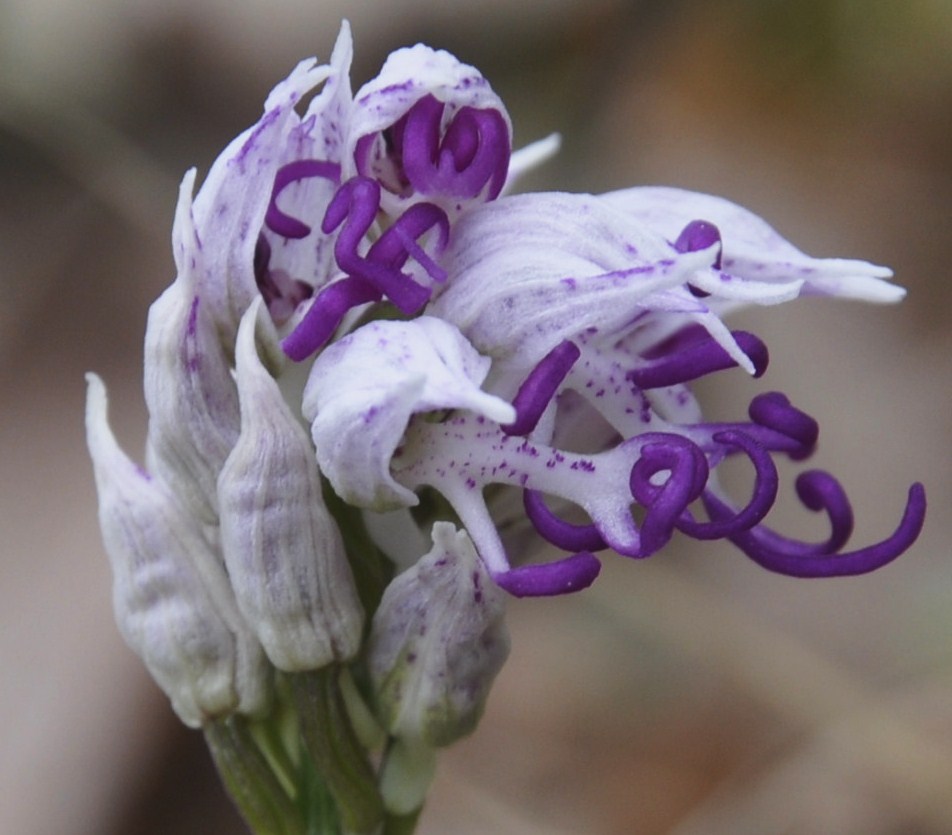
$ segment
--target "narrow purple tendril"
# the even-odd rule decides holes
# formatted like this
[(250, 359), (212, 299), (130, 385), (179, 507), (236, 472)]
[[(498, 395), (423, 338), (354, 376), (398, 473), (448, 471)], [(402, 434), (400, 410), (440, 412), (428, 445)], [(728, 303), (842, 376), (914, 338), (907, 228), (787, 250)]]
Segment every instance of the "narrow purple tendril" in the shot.
[(541, 537), (550, 543), (566, 551), (598, 551), (606, 549), (608, 546), (594, 524), (579, 525), (567, 522), (559, 518), (546, 506), (541, 491), (525, 490), (523, 494), (524, 507), (528, 518)]
[[(810, 416), (793, 406), (785, 395), (777, 391), (758, 395), (752, 400), (748, 410), (752, 423), (708, 423), (698, 424), (694, 428), (710, 437), (715, 433), (727, 431), (740, 432), (754, 439), (770, 452), (783, 452), (794, 460), (801, 460), (811, 455), (815, 448), (819, 431), (818, 423)], [(704, 446), (710, 452), (710, 447)]]
[(698, 540), (710, 540), (724, 538), (749, 529), (758, 524), (767, 514), (776, 500), (779, 480), (775, 464), (766, 449), (754, 439), (742, 432), (729, 430), (713, 434), (713, 439), (719, 443), (738, 448), (748, 456), (755, 469), (755, 480), (750, 501), (743, 509), (730, 516), (723, 516), (708, 522), (696, 522), (687, 509), (675, 524), (678, 530)]
[[(413, 315), (419, 312), (429, 300), (431, 290), (422, 286), (400, 271), (398, 266), (391, 266), (387, 263), (393, 244), (389, 243), (372, 255), (373, 246), (366, 258), (358, 254), (358, 247), (373, 223), (380, 205), (380, 185), (367, 177), (356, 176), (344, 183), (331, 200), (322, 223), (322, 232), (329, 234), (343, 224), (335, 244), (335, 258), (340, 268), (350, 276), (359, 278), (372, 285), (383, 295), (387, 296), (405, 315)], [(419, 223), (415, 216), (409, 224)], [(405, 249), (403, 263), (407, 259)], [(399, 241), (399, 234), (394, 239)]]
[(322, 348), (332, 337), (348, 310), (361, 304), (381, 300), (381, 294), (376, 288), (359, 278), (353, 277), (346, 277), (324, 287), (295, 329), (282, 342), (282, 349), (290, 359), (300, 362)]
[(570, 370), (581, 354), (580, 349), (569, 340), (565, 340), (550, 351), (530, 372), (520, 387), (512, 402), (516, 412), (516, 420), (500, 427), (507, 435), (524, 436), (533, 431), (546, 408)]
[[(919, 536), (924, 522), (926, 507), (925, 490), (919, 482), (911, 485), (901, 521), (892, 535), (879, 543), (847, 553), (840, 553), (853, 528), (852, 512), (844, 490), (832, 476), (821, 471), (811, 471), (801, 475), (797, 482), (797, 493), (803, 503), (813, 511), (825, 510), (831, 521), (832, 532), (828, 540), (820, 544), (800, 542), (779, 535), (762, 525), (730, 536), (730, 540), (750, 558), (768, 570), (790, 576), (807, 578), (857, 575), (870, 572), (887, 564), (907, 550)], [(726, 518), (732, 512), (726, 504), (710, 494), (705, 494), (703, 501), (713, 519)]]
[(749, 416), (754, 423), (777, 432), (795, 442), (795, 447), (787, 452), (793, 460), (801, 460), (812, 454), (815, 448), (819, 433), (819, 427), (817, 421), (807, 414), (792, 406), (788, 398), (780, 392), (769, 392), (758, 395), (752, 400), (748, 410)]
[(276, 174), (271, 196), (265, 215), (265, 225), (272, 231), (286, 238), (298, 239), (306, 237), (311, 232), (311, 227), (281, 211), (277, 205), (277, 198), (284, 189), (293, 182), (316, 177), (327, 179), (335, 184), (339, 183), (341, 170), (339, 165), (322, 160), (302, 159), (288, 164), (280, 168)]
[[(679, 519), (686, 510), (687, 506), (702, 494), (709, 475), (709, 469), (706, 457), (698, 446), (682, 436), (663, 433), (653, 433), (643, 436), (647, 442), (641, 449), (641, 454), (632, 469), (629, 479), (631, 494), (647, 511), (641, 529), (641, 536), (637, 554), (624, 554), (630, 556), (646, 557), (661, 549), (670, 539)], [(662, 484), (653, 483), (652, 478), (665, 471), (669, 474)]]
[(313, 288), (306, 282), (292, 278), (281, 270), (272, 271), (269, 269), (271, 254), (271, 246), (263, 234), (259, 234), (254, 254), (253, 265), (256, 284), (274, 321), (281, 323), (285, 321), (291, 316), (298, 305), (313, 294)]
[(399, 146), (404, 172), (411, 185), (421, 194), (442, 195), (463, 199), (476, 198), (489, 183), (487, 199), (495, 199), (505, 183), (511, 149), (505, 120), (498, 111), (463, 107), (456, 113), (440, 141), (440, 125), (445, 107), (444, 103), (429, 94), (414, 104), (405, 116), (395, 147)]
[(447, 277), (447, 272), (437, 265), (418, 243), (419, 238), (432, 229), (437, 227), (439, 235), (435, 248), (439, 253), (444, 250), (449, 238), (450, 225), (446, 212), (431, 203), (418, 203), (407, 209), (381, 236), (373, 245), (367, 254), (367, 260), (380, 264), (392, 270), (400, 270), (405, 264), (409, 257), (413, 257), (435, 281), (444, 282)]
[(601, 567), (599, 560), (592, 553), (582, 552), (554, 562), (523, 566), (494, 574), (493, 578), (497, 585), (516, 597), (551, 596), (569, 593), (581, 590), (591, 585), (599, 574)]
[[(737, 363), (715, 339), (705, 332), (701, 340), (628, 372), (625, 376), (642, 390), (661, 388), (687, 382), (717, 371), (736, 367)], [(761, 377), (768, 365), (769, 355), (765, 344), (756, 336), (744, 331), (733, 331), (732, 335), (741, 349), (753, 362), (755, 369), (754, 377)]]

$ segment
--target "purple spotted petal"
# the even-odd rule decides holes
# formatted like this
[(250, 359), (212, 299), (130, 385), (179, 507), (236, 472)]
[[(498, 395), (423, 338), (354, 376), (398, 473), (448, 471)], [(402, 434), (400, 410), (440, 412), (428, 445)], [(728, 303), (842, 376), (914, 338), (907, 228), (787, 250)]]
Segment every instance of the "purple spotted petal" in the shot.
[(853, 298), (878, 303), (897, 302), (905, 295), (904, 289), (888, 283), (893, 272), (887, 268), (856, 260), (833, 258), (816, 258), (806, 255), (783, 238), (761, 218), (744, 208), (720, 197), (668, 187), (638, 187), (604, 194), (601, 199), (636, 218), (670, 240), (676, 240), (688, 224), (700, 217), (717, 227), (723, 240), (722, 269), (740, 278), (770, 283), (803, 280), (802, 293)]

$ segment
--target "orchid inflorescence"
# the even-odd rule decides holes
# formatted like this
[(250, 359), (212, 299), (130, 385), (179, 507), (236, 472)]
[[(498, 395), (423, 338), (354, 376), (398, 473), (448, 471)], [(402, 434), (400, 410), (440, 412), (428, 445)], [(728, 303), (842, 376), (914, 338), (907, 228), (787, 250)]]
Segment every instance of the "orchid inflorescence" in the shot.
[[(392, 53), (375, 79), (351, 93), (351, 33), (345, 23), (328, 65), (305, 60), (268, 96), (262, 118), (225, 148), (194, 198), (194, 169), (182, 182), (172, 234), (178, 277), (151, 308), (146, 336), (145, 392), (150, 418), (144, 469), (127, 459), (108, 430), (105, 387), (91, 374), (86, 424), (100, 498), (100, 520), (115, 576), (114, 601), (120, 628), (188, 724), (205, 728), (217, 761), (250, 822), (264, 832), (278, 820), (302, 820), (294, 766), (302, 756), (243, 733), (235, 717), (265, 723), (293, 703), (311, 765), (327, 784), (345, 829), (371, 832), (385, 815), (413, 815), (434, 748), (471, 730), (509, 647), (502, 615), (503, 596), (557, 595), (586, 588), (600, 572), (600, 550), (642, 559), (663, 549), (677, 532), (699, 540), (727, 539), (767, 570), (800, 577), (851, 575), (875, 570), (908, 549), (920, 532), (926, 510), (923, 487), (913, 484), (896, 531), (881, 543), (846, 551), (854, 514), (841, 484), (823, 470), (804, 471), (795, 484), (800, 502), (830, 518), (826, 542), (803, 542), (778, 534), (763, 522), (778, 497), (777, 456), (805, 460), (817, 446), (818, 424), (778, 391), (754, 396), (745, 421), (706, 422), (689, 383), (731, 367), (761, 377), (768, 366), (767, 348), (755, 334), (727, 329), (723, 316), (746, 305), (776, 305), (808, 294), (895, 303), (905, 292), (889, 282), (890, 270), (855, 260), (813, 258), (797, 250), (755, 215), (723, 199), (671, 188), (633, 188), (599, 196), (564, 193), (507, 194), (519, 175), (557, 150), (555, 136), (513, 153), (510, 117), (482, 74), (448, 54), (419, 45)], [(733, 499), (717, 477), (720, 463), (739, 456), (754, 470), (749, 498)], [(548, 562), (524, 562), (526, 529), (564, 553)], [(387, 753), (377, 775), (366, 756), (379, 723)], [(326, 740), (331, 715), (346, 739)], [(335, 757), (353, 760), (343, 779)]]

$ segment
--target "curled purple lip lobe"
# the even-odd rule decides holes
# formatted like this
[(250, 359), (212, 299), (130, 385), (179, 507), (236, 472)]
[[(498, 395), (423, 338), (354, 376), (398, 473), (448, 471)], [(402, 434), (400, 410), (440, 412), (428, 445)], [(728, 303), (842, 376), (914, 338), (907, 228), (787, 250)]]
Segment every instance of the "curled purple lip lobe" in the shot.
[(599, 560), (591, 553), (581, 552), (558, 561), (534, 565), (523, 566), (494, 574), (493, 578), (497, 585), (516, 597), (551, 596), (575, 592), (590, 586), (599, 574), (601, 567)]

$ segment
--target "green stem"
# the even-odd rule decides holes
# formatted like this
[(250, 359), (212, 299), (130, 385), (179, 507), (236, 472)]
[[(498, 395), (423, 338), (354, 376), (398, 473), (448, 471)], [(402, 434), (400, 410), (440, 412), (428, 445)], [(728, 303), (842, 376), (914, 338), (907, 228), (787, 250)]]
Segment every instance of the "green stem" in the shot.
[(335, 664), (323, 669), (294, 675), (291, 679), (293, 695), (299, 718), (303, 741), (317, 772), (323, 779), (337, 806), (341, 821), (346, 831), (357, 833), (373, 832), (383, 819), (383, 808), (374, 773), (365, 751), (356, 737), (341, 693), (338, 680), (339, 670)]
[(253, 832), (259, 835), (304, 835), (303, 822), (291, 799), (278, 780), (251, 734), (247, 721), (243, 717), (235, 716), (210, 723), (204, 728), (205, 738), (225, 787)]
[(413, 835), (423, 807), (421, 807), (408, 814), (404, 815), (387, 814), (382, 831), (382, 835)]

